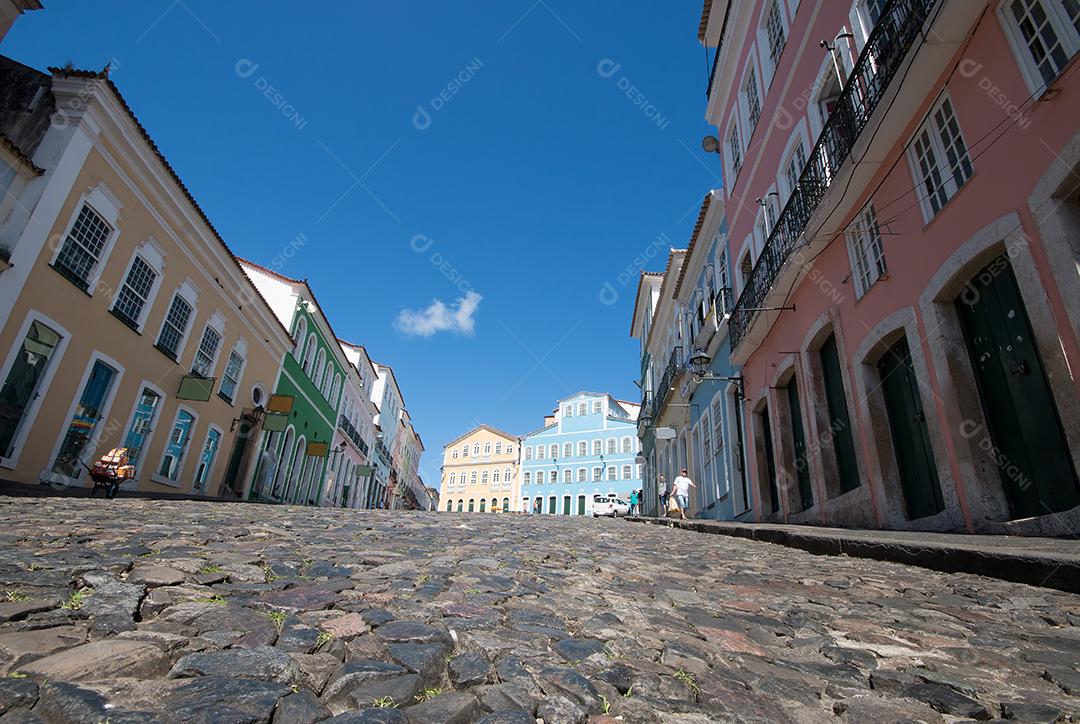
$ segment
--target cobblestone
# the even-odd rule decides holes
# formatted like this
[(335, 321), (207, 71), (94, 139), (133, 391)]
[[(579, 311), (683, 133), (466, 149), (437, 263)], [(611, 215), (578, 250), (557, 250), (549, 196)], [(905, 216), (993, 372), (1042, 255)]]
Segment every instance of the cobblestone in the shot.
[(0, 721), (75, 722), (341, 722), (518, 722), (693, 722), (956, 721), (1001, 718), (1027, 722), (1080, 717), (1080, 596), (991, 579), (847, 557), (824, 557), (766, 543), (614, 521), (579, 518), (365, 512), (197, 502), (0, 498)]

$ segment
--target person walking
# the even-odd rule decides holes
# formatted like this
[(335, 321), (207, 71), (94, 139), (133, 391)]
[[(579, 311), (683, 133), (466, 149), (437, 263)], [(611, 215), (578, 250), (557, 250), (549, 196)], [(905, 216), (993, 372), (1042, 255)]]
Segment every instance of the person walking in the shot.
[(658, 484), (657, 484), (659, 495), (659, 513), (660, 517), (666, 517), (670, 493), (667, 482), (663, 474), (658, 476)]
[(639, 496), (637, 490), (631, 492), (629, 501), (630, 505), (630, 515), (634, 516), (638, 514), (637, 510), (639, 501)]
[(676, 477), (673, 483), (674, 493), (676, 502), (679, 508), (680, 515), (682, 520), (686, 519), (685, 511), (687, 510), (689, 501), (689, 489), (697, 486), (692, 481), (688, 476), (688, 469), (682, 469), (680, 475)]

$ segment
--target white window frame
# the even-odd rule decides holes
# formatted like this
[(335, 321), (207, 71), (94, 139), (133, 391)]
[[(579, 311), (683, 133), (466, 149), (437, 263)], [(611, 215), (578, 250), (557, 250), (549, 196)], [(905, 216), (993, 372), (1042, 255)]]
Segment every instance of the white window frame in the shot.
[(216, 367), (221, 355), (221, 351), (225, 344), (225, 320), (219, 311), (215, 311), (203, 326), (203, 330), (199, 336), (199, 341), (194, 350), (191, 363), (193, 373), (196, 358), (199, 354), (202, 342), (205, 337), (207, 330), (212, 329), (218, 334), (219, 339), (212, 358), (205, 373), (205, 378), (214, 378), (214, 374)]
[(102, 273), (109, 259), (121, 232), (120, 213), (123, 205), (112, 191), (103, 183), (98, 183), (83, 194), (75, 205), (62, 234), (55, 245), (50, 261), (50, 267), (55, 264), (73, 227), (84, 205), (88, 206), (111, 227), (111, 231), (86, 279), (87, 287), (85, 291), (88, 295), (93, 296)]
[[(764, 89), (770, 88), (781, 59), (790, 39), (790, 23), (785, 0), (766, 0), (762, 5), (757, 28), (757, 45), (760, 56), (760, 65), (763, 70), (760, 79)], [(774, 4), (779, 15), (784, 38), (784, 43), (775, 61), (775, 65), (771, 56), (772, 48), (768, 32), (767, 23), (770, 9)]]
[(217, 425), (213, 423), (209, 423), (201, 445), (198, 447), (198, 460), (201, 460), (202, 454), (208, 440), (212, 431), (218, 432), (219, 438), (218, 446), (210, 465), (206, 472), (206, 487), (198, 490), (197, 485), (198, 463), (193, 472), (191, 484), (191, 490), (193, 493), (197, 490), (203, 494), (208, 495), (213, 495), (209, 491), (209, 487), (211, 482), (214, 470), (221, 456), (225, 441), (225, 435), (223, 430)]
[(297, 321), (294, 333), (294, 345), (293, 354), (294, 360), (302, 365), (304, 352), (306, 348), (305, 344), (307, 340), (307, 321), (305, 317), (300, 316)]
[(795, 190), (789, 180), (787, 171), (801, 142), (804, 158), (803, 166), (798, 170), (800, 175), (805, 167), (805, 163), (809, 160), (812, 149), (806, 119), (801, 117), (795, 125), (785, 147), (777, 173), (777, 180), (776, 189), (780, 191), (779, 203), (781, 211), (790, 199)]
[(156, 347), (165, 328), (168, 313), (175, 296), (180, 296), (188, 303), (192, 310), (185, 329), (181, 335), (175, 353), (175, 359), (178, 361), (182, 359), (198, 313), (198, 303), (199, 289), (190, 278), (186, 278), (183, 282), (175, 288), (164, 311), (159, 329), (154, 338), (154, 343)]
[(30, 309), (9, 349), (0, 373), (0, 385), (6, 380), (32, 324), (36, 322), (48, 327), (61, 336), (56, 348), (49, 362), (49, 367), (39, 381), (34, 394), (23, 416), (23, 422), (19, 427), (12, 442), (12, 453), (8, 458), (0, 457), (0, 467), (14, 469), (18, 464), (20, 455), (34, 425), (41, 408), (47, 397), (52, 382), (61, 364), (64, 354), (71, 339), (71, 333), (64, 327), (49, 317), (35, 309)]
[[(736, 108), (732, 110), (725, 128), (725, 134), (722, 141), (725, 159), (725, 185), (730, 196), (745, 162), (745, 139), (741, 125), (741, 118)], [(733, 129), (736, 135), (738, 159), (735, 158), (730, 141)]]
[[(921, 124), (908, 141), (906, 155), (923, 214), (925, 225), (945, 209), (962, 188), (968, 185), (976, 170), (970, 154), (970, 149), (960, 125), (955, 106), (947, 90), (942, 92), (926, 114)], [(957, 186), (952, 170), (948, 165), (946, 152), (933, 117), (945, 103), (949, 105), (958, 127), (961, 141), (964, 145), (966, 158), (971, 171), (962, 184)], [(946, 198), (937, 212), (934, 211), (924, 185), (915, 144), (924, 131), (929, 138), (936, 165), (943, 182), (939, 188), (944, 191)]]
[[(166, 436), (166, 441), (161, 450), (156, 464), (150, 477), (151, 481), (175, 488), (179, 488), (183, 479), (183, 467), (188, 461), (188, 455), (192, 447), (190, 443), (186, 446), (177, 464), (177, 480), (172, 480), (159, 474), (169, 446), (168, 439)], [(189, 439), (194, 438), (200, 418), (197, 412), (187, 405), (179, 404), (174, 412), (167, 436), (170, 436), (177, 423), (181, 412), (186, 412), (193, 417), (193, 421)]]
[[(750, 49), (750, 55), (741, 75), (739, 90), (740, 109), (743, 122), (743, 127), (747, 132), (746, 138), (742, 139), (744, 148), (749, 146), (750, 139), (752, 139), (763, 114), (762, 75), (756, 63), (756, 45)], [(751, 72), (753, 72), (757, 97), (758, 114), (756, 119), (752, 118), (752, 111), (747, 90)]]
[(101, 444), (101, 437), (107, 433), (110, 412), (123, 380), (125, 369), (117, 360), (97, 350), (92, 350), (66, 413), (61, 422), (61, 426), (51, 451), (40, 474), (40, 479), (60, 484), (83, 486), (87, 481), (81, 480), (81, 469), (79, 477), (72, 478), (52, 470), (64, 440), (69, 430), (70, 424), (95, 364), (99, 361), (113, 369), (115, 373), (111, 386), (101, 406), (98, 421), (104, 425), (100, 426), (95, 425), (93, 437), (82, 451), (82, 462), (90, 461)]
[(137, 246), (131, 256), (121, 276), (119, 285), (116, 289), (108, 308), (111, 312), (115, 309), (136, 260), (141, 259), (155, 274), (155, 278), (141, 308), (139, 315), (134, 319), (136, 332), (142, 333), (147, 319), (161, 286), (164, 276), (164, 265), (165, 251), (153, 237), (149, 238)]
[[(872, 201), (866, 204), (845, 231), (852, 277), (857, 299), (861, 298), (868, 290), (882, 278), (887, 277), (887, 263), (875, 210)], [(875, 251), (879, 252), (873, 257), (867, 256)], [(860, 249), (866, 252), (866, 255), (860, 253)], [(876, 231), (870, 229), (871, 223)]]
[(1048, 82), (1044, 80), (1031, 55), (1029, 47), (1009, 8), (1012, 0), (1002, 0), (998, 7), (998, 17), (1010, 46), (1027, 85), (1032, 94), (1041, 97), (1052, 84), (1059, 78), (1072, 59), (1080, 50), (1080, 34), (1067, 17), (1061, 2), (1039, 0), (1051, 26), (1057, 35), (1062, 48), (1068, 55), (1065, 65), (1059, 69), (1053, 79)]

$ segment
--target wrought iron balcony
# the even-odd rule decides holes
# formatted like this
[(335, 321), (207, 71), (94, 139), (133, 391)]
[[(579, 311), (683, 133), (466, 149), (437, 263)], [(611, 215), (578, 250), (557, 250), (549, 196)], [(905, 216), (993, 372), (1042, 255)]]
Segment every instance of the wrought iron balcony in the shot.
[(682, 346), (676, 346), (672, 351), (660, 383), (654, 392), (652, 415), (654, 420), (658, 420), (662, 409), (670, 393), (670, 389), (673, 382), (683, 365)]
[(856, 141), (887, 92), (890, 83), (920, 33), (928, 12), (937, 0), (889, 0), (871, 34), (812, 151), (795, 188), (775, 224), (731, 315), (729, 326), (732, 349), (736, 348), (747, 333), (764, 303), (775, 279), (795, 249), (807, 242), (801, 240), (804, 231), (850, 153)]
[(733, 293), (731, 287), (723, 287), (715, 293), (713, 302), (718, 325), (721, 318), (730, 315), (734, 307)]

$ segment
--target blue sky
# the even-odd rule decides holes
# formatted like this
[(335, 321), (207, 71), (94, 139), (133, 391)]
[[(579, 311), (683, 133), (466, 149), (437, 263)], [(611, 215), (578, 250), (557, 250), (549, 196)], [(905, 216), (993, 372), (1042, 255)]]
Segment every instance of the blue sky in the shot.
[(428, 448), (420, 470), (429, 484), (437, 484), (442, 444), (482, 421), (518, 434), (535, 428), (557, 399), (582, 389), (608, 391), (624, 399), (639, 400), (637, 343), (627, 335), (640, 260), (660, 270), (669, 246), (685, 247), (703, 194), (719, 183), (717, 159), (700, 152), (708, 65), (696, 37), (701, 0), (478, 0), (471, 2), (375, 3), (216, 2), (191, 0), (100, 3), (48, 0), (45, 10), (21, 17), (0, 52), (39, 69), (68, 62), (92, 70), (113, 62), (113, 80), (235, 252), (267, 264), (300, 234), (305, 242), (279, 271), (309, 280), (339, 335), (365, 345), (376, 360), (394, 367), (414, 423)]

